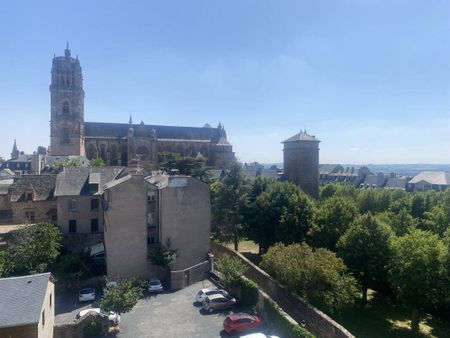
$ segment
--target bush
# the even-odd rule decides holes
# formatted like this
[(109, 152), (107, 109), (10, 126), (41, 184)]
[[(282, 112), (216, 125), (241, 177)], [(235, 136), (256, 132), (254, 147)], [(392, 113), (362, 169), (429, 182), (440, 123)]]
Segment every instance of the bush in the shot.
[(104, 328), (99, 318), (95, 317), (93, 318), (89, 318), (83, 331), (84, 337), (88, 338), (92, 338), (103, 337), (105, 333)]
[(288, 320), (284, 313), (273, 301), (266, 299), (264, 301), (264, 308), (271, 326), (280, 336), (287, 338), (313, 338), (316, 337), (304, 328), (297, 324), (295, 324)]
[(239, 286), (241, 290), (241, 295), (240, 302), (243, 308), (253, 309), (256, 305), (258, 301), (258, 288), (257, 284), (250, 280), (245, 277), (242, 276), (239, 281)]
[(217, 260), (216, 265), (217, 270), (221, 272), (222, 274), (223, 281), (226, 287), (230, 288), (235, 285), (239, 284), (241, 277), (245, 272), (246, 268), (239, 258), (231, 256), (225, 253), (221, 258)]

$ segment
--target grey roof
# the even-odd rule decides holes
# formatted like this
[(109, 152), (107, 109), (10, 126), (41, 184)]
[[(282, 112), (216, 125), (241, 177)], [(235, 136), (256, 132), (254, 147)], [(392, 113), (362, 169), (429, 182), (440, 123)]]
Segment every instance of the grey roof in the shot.
[(15, 173), (11, 170), (7, 168), (0, 170), (0, 180), (9, 179), (14, 178), (15, 177)]
[(90, 194), (89, 187), (89, 178), (92, 174), (99, 174), (100, 178), (96, 175), (92, 176), (96, 178), (97, 183), (99, 178), (99, 189), (98, 194), (101, 194), (103, 190), (103, 186), (108, 182), (112, 180), (126, 168), (120, 167), (110, 167), (98, 168), (92, 167), (94, 168), (65, 168), (62, 172), (57, 175), (55, 192), (55, 196), (67, 196), (88, 195)]
[(2, 179), (4, 180), (0, 180), (0, 195), (4, 195), (8, 194), (9, 189), (12, 184), (13, 184), (14, 180), (15, 179)]
[(0, 327), (10, 327), (14, 326), (34, 324), (39, 322), (41, 311), (44, 301), (48, 282), (51, 276), (50, 272), (40, 274), (17, 277), (5, 278), (0, 278)]
[(10, 159), (5, 162), (28, 162), (32, 161), (33, 155), (34, 154), (20, 154), (18, 158), (16, 159)]
[(283, 143), (292, 142), (303, 141), (307, 141), (320, 142), (314, 135), (310, 135), (305, 132), (307, 131), (299, 131), (301, 132), (293, 136), (282, 142)]
[(327, 174), (336, 173), (340, 171), (343, 171), (344, 169), (341, 165), (337, 164), (323, 164), (319, 165), (319, 174)]
[(14, 183), (10, 186), (11, 196), (11, 202), (20, 201), (25, 200), (25, 193), (31, 191), (34, 193), (33, 201), (40, 201), (51, 200), (54, 198), (54, 194), (56, 179), (56, 175), (50, 174), (44, 174), (40, 175), (24, 175), (19, 177), (15, 179)]
[(396, 189), (405, 189), (406, 185), (406, 184), (408, 181), (406, 177), (389, 177), (386, 182), (385, 188)]
[(441, 185), (450, 185), (450, 174), (449, 172), (439, 171), (425, 171), (420, 173), (411, 179), (409, 182), (410, 183), (414, 184), (422, 181), (426, 182), (430, 184)]

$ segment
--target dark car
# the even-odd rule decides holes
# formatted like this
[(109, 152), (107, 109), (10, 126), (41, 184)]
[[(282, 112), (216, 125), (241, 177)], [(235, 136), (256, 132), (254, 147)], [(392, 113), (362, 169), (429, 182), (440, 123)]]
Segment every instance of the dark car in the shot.
[(217, 310), (221, 310), (233, 307), (236, 303), (237, 302), (235, 298), (231, 297), (227, 297), (221, 294), (216, 294), (208, 296), (207, 296), (202, 305), (202, 308), (206, 311), (210, 313), (211, 313)]
[(234, 314), (227, 315), (224, 321), (223, 326), (225, 331), (229, 334), (231, 333), (244, 332), (260, 327), (263, 323), (260, 317), (252, 315), (245, 313), (236, 313)]

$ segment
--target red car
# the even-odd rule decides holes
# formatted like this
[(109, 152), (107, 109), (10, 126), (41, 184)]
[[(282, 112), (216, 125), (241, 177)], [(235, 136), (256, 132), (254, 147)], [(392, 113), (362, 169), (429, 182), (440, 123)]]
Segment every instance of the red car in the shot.
[(224, 321), (223, 325), (224, 329), (228, 334), (232, 333), (241, 332), (247, 331), (261, 326), (263, 323), (260, 317), (244, 313), (235, 313), (233, 314), (227, 315)]

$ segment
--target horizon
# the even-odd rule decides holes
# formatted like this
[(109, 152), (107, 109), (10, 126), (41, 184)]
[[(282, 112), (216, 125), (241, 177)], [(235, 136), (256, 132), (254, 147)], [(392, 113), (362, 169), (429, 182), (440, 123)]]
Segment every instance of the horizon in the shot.
[(449, 20), (450, 4), (400, 0), (389, 4), (379, 1), (357, 1), (300, 3), (296, 1), (239, 2), (197, 1), (188, 4), (181, 1), (166, 3), (145, 2), (121, 3), (79, 1), (76, 7), (68, 3), (59, 4), (60, 15), (54, 15), (52, 1), (4, 3), (0, 24), (0, 36), (7, 46), (0, 55), (0, 111), (3, 118), (0, 130), (0, 156), (8, 160), (15, 139), (20, 150), (29, 153), (49, 144), (50, 94), (48, 90), (52, 57), (62, 55), (68, 40), (73, 57), (78, 55), (83, 69), (85, 100), (85, 121), (126, 123), (131, 113), (135, 122), (158, 125), (196, 126), (223, 124), (238, 159), (243, 162), (282, 163), (282, 141), (304, 129), (321, 139), (320, 163), (353, 163), (361, 165), (450, 165), (450, 69), (448, 62), (450, 51)]

